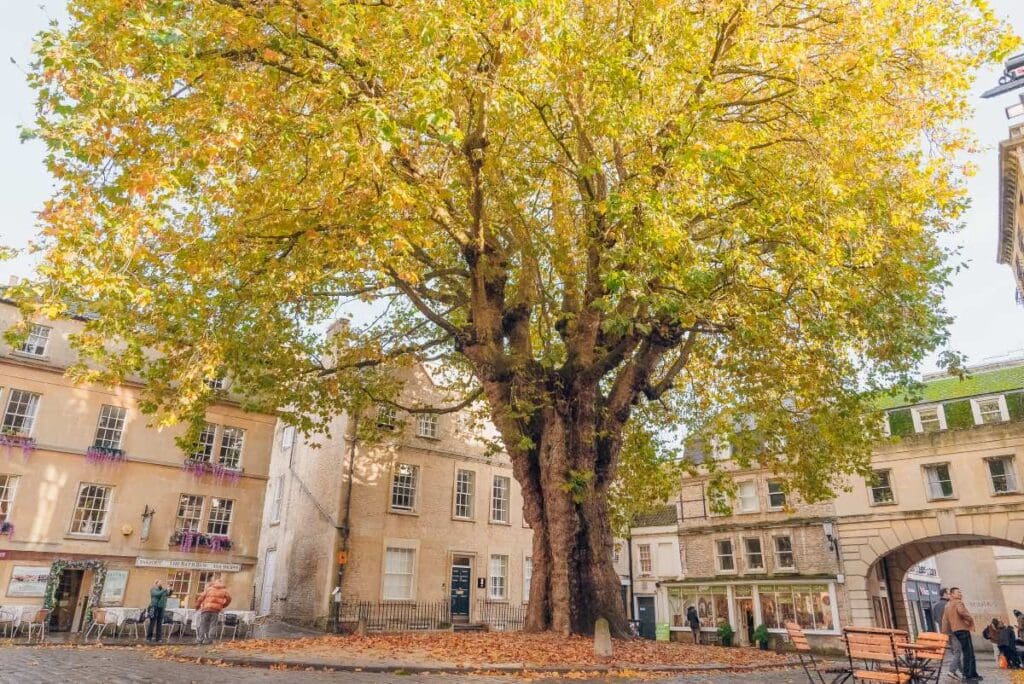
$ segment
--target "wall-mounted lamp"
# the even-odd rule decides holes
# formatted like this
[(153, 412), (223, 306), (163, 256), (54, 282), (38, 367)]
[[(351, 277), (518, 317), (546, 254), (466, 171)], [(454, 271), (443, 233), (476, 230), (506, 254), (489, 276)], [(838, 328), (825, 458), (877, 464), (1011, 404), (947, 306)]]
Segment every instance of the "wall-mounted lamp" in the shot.
[(140, 535), (141, 541), (146, 541), (149, 537), (152, 519), (155, 513), (155, 509), (151, 509), (146, 503), (142, 516), (142, 525)]
[(831, 521), (826, 521), (822, 523), (823, 532), (829, 544), (830, 550), (834, 552), (838, 558), (839, 553), (838, 546), (838, 540), (836, 535), (834, 523)]

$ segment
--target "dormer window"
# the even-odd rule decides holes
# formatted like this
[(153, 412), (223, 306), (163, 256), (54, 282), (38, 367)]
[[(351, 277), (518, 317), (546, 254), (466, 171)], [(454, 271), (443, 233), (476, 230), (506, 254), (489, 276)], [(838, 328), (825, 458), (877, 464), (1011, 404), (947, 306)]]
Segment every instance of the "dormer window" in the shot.
[(941, 404), (936, 405), (917, 407), (911, 409), (912, 416), (915, 432), (920, 433), (927, 433), (943, 431), (947, 428), (945, 416), (943, 408)]
[(975, 425), (1005, 422), (1009, 417), (1004, 395), (991, 396), (971, 399), (971, 404)]

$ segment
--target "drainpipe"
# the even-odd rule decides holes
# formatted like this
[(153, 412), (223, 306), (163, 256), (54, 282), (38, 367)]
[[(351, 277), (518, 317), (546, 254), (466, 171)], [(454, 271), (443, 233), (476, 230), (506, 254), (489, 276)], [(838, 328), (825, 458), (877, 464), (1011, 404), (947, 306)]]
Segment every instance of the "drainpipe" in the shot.
[[(357, 437), (358, 433), (359, 416), (358, 413), (352, 416), (348, 457), (347, 478), (345, 484), (346, 499), (343, 519), (339, 529), (341, 540), (341, 551), (347, 552), (349, 548), (352, 496), (354, 473), (354, 462), (358, 441)], [(346, 564), (338, 563), (337, 584), (339, 591), (338, 599), (341, 599)], [(340, 603), (335, 600), (335, 624), (336, 630), (340, 622)]]
[(630, 621), (635, 620), (634, 609), (634, 583), (633, 560), (631, 537), (631, 532), (627, 534), (627, 556), (629, 572), (628, 616)]

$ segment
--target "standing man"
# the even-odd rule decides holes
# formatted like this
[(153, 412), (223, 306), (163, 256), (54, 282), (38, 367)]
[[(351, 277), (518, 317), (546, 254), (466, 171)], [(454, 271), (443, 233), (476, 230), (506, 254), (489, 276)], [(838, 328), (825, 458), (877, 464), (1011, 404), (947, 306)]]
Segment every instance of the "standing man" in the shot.
[(199, 611), (196, 638), (197, 643), (208, 644), (212, 643), (212, 631), (217, 622), (219, 614), (231, 603), (231, 597), (220, 575), (218, 575), (197, 598), (196, 606)]
[(156, 580), (151, 590), (150, 595), (151, 599), (149, 609), (149, 615), (150, 619), (147, 629), (147, 641), (156, 643), (162, 641), (162, 626), (166, 607), (167, 599), (173, 592), (170, 588), (163, 588), (161, 580)]
[(982, 679), (977, 672), (975, 655), (971, 638), (971, 632), (975, 625), (973, 618), (964, 604), (962, 592), (959, 588), (955, 587), (949, 590), (949, 601), (944, 610), (942, 616), (941, 631), (946, 633), (952, 632), (960, 646), (962, 657), (961, 669), (963, 680), (971, 682), (975, 682)]
[(962, 659), (959, 643), (953, 634), (943, 627), (943, 615), (949, 601), (949, 588), (941, 588), (939, 600), (932, 604), (931, 609), (932, 619), (937, 628), (949, 637), (949, 646), (944, 657), (944, 664), (950, 677), (957, 679), (962, 679), (960, 667)]
[(700, 631), (701, 629), (699, 617), (695, 607), (691, 605), (687, 610), (686, 619), (689, 627), (693, 636), (693, 642), (695, 646), (700, 643)]

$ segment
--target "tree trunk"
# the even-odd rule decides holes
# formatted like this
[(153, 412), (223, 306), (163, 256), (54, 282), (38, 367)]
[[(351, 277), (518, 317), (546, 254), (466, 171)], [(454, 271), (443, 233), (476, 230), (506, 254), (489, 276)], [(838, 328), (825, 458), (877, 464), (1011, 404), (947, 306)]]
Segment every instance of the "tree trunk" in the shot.
[(538, 442), (529, 454), (512, 452), (515, 475), (522, 486), (526, 521), (534, 529), (531, 586), (526, 624), (527, 631), (550, 630), (564, 634), (592, 634), (597, 618), (608, 619), (613, 635), (626, 636), (629, 632), (621, 596), (621, 582), (613, 566), (613, 543), (608, 516), (607, 489), (612, 474), (614, 459), (600, 453), (595, 405), (595, 393), (580, 392), (562, 406), (542, 410)]

